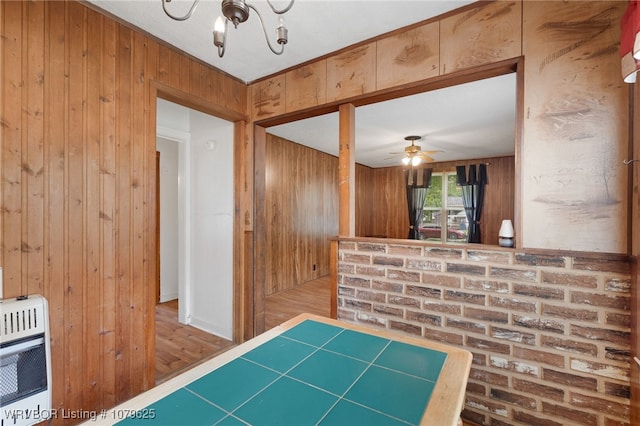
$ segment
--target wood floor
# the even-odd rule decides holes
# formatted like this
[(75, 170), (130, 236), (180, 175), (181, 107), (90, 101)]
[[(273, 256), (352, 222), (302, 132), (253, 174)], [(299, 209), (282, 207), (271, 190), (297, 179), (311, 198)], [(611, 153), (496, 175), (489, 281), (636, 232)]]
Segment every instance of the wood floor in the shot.
[(298, 286), (293, 289), (277, 293), (266, 298), (265, 315), (265, 327), (267, 330), (276, 326), (287, 320), (292, 318), (301, 313), (310, 313), (328, 317), (330, 316), (330, 276), (325, 276)]
[(229, 349), (234, 346), (232, 341), (213, 335), (194, 327), (178, 323), (178, 301), (174, 300), (156, 305), (156, 385), (193, 366)]
[[(191, 367), (207, 360), (235, 346), (231, 341), (205, 332), (199, 329), (178, 322), (178, 309), (177, 300), (156, 305), (156, 385)], [(291, 290), (281, 292), (266, 298), (265, 315), (265, 327), (269, 329), (301, 313), (311, 313), (328, 317), (330, 313), (330, 278), (327, 276), (301, 285)]]

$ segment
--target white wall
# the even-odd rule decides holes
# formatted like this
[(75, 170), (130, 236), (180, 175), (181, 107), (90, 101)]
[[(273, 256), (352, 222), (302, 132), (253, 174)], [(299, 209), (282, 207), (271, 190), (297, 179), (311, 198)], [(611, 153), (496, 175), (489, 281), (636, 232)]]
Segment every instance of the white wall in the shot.
[(188, 217), (182, 219), (188, 222), (189, 234), (187, 252), (186, 291), (181, 292), (187, 315), (183, 317), (187, 323), (222, 337), (232, 339), (233, 323), (233, 203), (233, 124), (229, 122), (158, 99), (157, 129), (171, 129), (189, 134), (187, 152), (182, 155), (188, 159), (188, 193), (185, 197), (190, 207)]
[(178, 298), (179, 290), (179, 243), (178, 200), (179, 178), (178, 171), (179, 149), (179, 142), (157, 137), (157, 149), (160, 153), (160, 165), (159, 169), (160, 185), (160, 208), (161, 212), (160, 241), (161, 246), (160, 259), (160, 302), (164, 302)]
[(233, 215), (234, 211), (233, 188), (233, 124), (222, 120), (211, 120), (211, 117), (196, 111), (191, 111), (191, 194), (191, 219), (192, 235), (191, 244), (192, 268), (191, 272), (194, 285), (192, 289), (192, 324), (226, 338), (232, 339), (233, 237)]

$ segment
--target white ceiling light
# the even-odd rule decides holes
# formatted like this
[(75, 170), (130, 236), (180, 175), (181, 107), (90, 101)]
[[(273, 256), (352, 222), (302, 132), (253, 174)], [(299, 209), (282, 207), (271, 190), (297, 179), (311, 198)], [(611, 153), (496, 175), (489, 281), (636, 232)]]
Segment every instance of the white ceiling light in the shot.
[[(429, 161), (433, 161), (432, 157), (427, 156), (427, 153), (421, 151), (421, 145), (415, 145), (415, 141), (422, 139), (421, 136), (412, 135), (405, 137), (405, 140), (411, 141), (411, 145), (405, 147), (405, 152), (403, 157), (401, 161), (405, 165), (411, 164), (412, 167), (418, 166), (424, 159)], [(432, 154), (432, 151), (427, 152)]]
[(414, 167), (419, 165), (422, 161), (420, 157), (416, 156), (410, 157), (411, 156), (406, 156), (402, 158), (402, 162), (405, 166), (410, 164)]
[[(276, 28), (276, 43), (280, 45), (280, 49), (276, 50), (271, 43), (259, 11), (252, 5), (243, 0), (222, 0), (221, 7), (222, 15), (216, 19), (213, 34), (213, 43), (218, 49), (218, 56), (222, 58), (225, 52), (228, 22), (231, 21), (236, 29), (239, 23), (246, 21), (249, 17), (250, 9), (252, 9), (257, 15), (269, 49), (276, 55), (282, 54), (284, 50), (284, 46), (288, 41), (288, 31), (281, 15), (279, 24)], [(187, 12), (184, 16), (178, 16), (171, 14), (165, 5), (172, 0), (161, 0), (164, 11), (166, 15), (175, 20), (182, 21), (189, 19), (196, 8), (200, 0), (195, 0)], [(291, 0), (287, 7), (281, 10), (276, 9), (269, 0), (265, 0), (275, 14), (282, 15), (290, 10), (293, 5), (295, 0)]]

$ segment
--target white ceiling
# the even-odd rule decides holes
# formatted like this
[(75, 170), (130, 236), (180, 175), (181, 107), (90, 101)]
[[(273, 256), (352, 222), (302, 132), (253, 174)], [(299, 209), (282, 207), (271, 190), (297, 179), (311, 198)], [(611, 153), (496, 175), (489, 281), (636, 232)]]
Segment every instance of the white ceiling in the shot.
[[(163, 13), (161, 0), (87, 0), (92, 4), (199, 59), (246, 82), (252, 81), (373, 37), (441, 14), (472, 2), (468, 0), (296, 0), (290, 11), (283, 15), (289, 35), (289, 41), (282, 55), (274, 55), (268, 48), (257, 17), (252, 10), (248, 20), (236, 29), (230, 24), (227, 39), (227, 49), (223, 58), (219, 58), (212, 40), (212, 33), (215, 20), (221, 14), (220, 9), (221, 0), (201, 0), (190, 19), (181, 22), (172, 20)], [(272, 12), (265, 0), (250, 0), (263, 17), (271, 42), (275, 45), (275, 30), (279, 17)], [(168, 10), (175, 15), (184, 15), (194, 0), (173, 0), (166, 5)], [(275, 8), (282, 9), (289, 4), (289, 0), (271, 0)]]
[[(172, 20), (163, 13), (161, 0), (87, 0), (94, 6), (245, 82), (250, 82), (376, 36), (441, 14), (472, 2), (468, 0), (296, 0), (291, 10), (284, 15), (289, 34), (289, 41), (282, 55), (273, 55), (267, 46), (259, 24), (253, 10), (248, 21), (239, 25), (237, 29), (230, 25), (225, 56), (220, 59), (212, 42), (213, 23), (220, 12), (220, 0), (201, 0), (191, 18), (182, 22)], [(422, 135), (422, 149), (443, 151), (432, 155), (436, 161), (506, 155), (513, 155), (515, 120), (515, 77), (511, 75), (470, 83), (454, 88), (443, 89), (379, 104), (359, 107), (356, 112), (356, 162), (374, 167), (397, 165), (401, 155), (391, 158), (389, 152), (401, 152), (406, 144), (405, 135)], [(337, 119), (334, 114), (270, 128), (268, 132), (331, 154), (337, 155)], [(260, 10), (271, 38), (279, 19), (271, 11), (265, 0), (251, 0), (251, 4)], [(173, 0), (166, 6), (176, 15), (184, 15), (193, 0)], [(288, 0), (273, 0), (274, 7), (281, 9), (289, 4)]]
[[(356, 132), (356, 162), (372, 167), (385, 167), (398, 165), (405, 146), (411, 144), (403, 139), (409, 135), (422, 136), (423, 140), (416, 142), (425, 151), (440, 151), (430, 155), (436, 161), (446, 161), (505, 156), (514, 154), (516, 77), (514, 73), (375, 104), (358, 107), (355, 114)], [(338, 156), (338, 113), (325, 115), (269, 128), (268, 133)]]

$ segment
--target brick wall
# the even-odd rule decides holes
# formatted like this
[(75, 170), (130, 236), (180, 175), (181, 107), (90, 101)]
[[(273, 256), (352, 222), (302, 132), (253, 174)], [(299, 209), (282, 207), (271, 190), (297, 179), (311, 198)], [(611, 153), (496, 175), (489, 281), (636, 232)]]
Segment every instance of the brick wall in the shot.
[(438, 246), (387, 240), (340, 239), (339, 243), (338, 264), (338, 319), (401, 332), (464, 347), (473, 353), (473, 363), (468, 384), (463, 418), (479, 424), (504, 425), (629, 425), (630, 276), (630, 263), (625, 256), (535, 250), (531, 252), (482, 246)]

